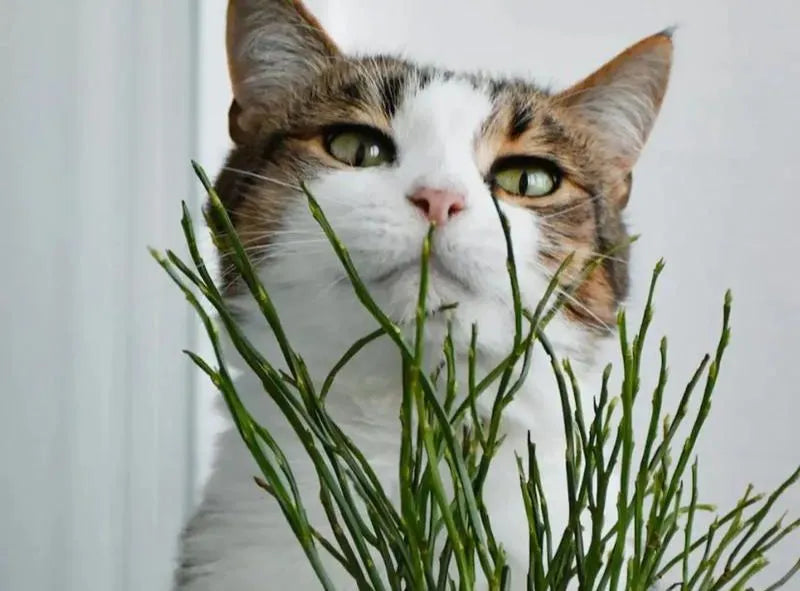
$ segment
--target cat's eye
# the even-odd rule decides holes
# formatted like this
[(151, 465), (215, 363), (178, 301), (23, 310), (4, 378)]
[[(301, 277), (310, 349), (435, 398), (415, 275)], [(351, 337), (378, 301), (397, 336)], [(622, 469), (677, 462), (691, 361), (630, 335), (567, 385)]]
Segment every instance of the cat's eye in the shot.
[(350, 166), (362, 168), (373, 167), (393, 162), (395, 158), (395, 148), (391, 140), (381, 132), (376, 129), (367, 126), (353, 125), (337, 126), (328, 131), (325, 142), (325, 147), (329, 154), (341, 162)]
[(537, 158), (515, 157), (510, 159), (506, 159), (495, 165), (492, 175), (492, 181), (495, 186), (512, 195), (535, 198), (549, 195), (556, 191), (560, 183), (561, 175), (557, 167), (549, 161)]

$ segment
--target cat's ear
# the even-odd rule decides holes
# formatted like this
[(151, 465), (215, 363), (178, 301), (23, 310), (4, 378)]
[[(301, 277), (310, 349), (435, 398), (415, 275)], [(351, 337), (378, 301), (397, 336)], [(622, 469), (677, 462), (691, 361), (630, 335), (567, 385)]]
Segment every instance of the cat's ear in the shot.
[(584, 125), (606, 157), (625, 174), (629, 173), (637, 160), (654, 124), (667, 88), (673, 54), (672, 31), (668, 30), (644, 39), (621, 53), (598, 70), (577, 84), (557, 95), (557, 100), (575, 115), (579, 124)]
[(234, 97), (229, 118), (231, 136), (236, 141), (247, 137), (255, 111), (268, 112), (272, 105), (281, 105), (294, 88), (310, 81), (340, 55), (339, 50), (315, 18), (306, 8), (301, 0), (229, 0), (227, 14), (227, 43), (228, 65)]

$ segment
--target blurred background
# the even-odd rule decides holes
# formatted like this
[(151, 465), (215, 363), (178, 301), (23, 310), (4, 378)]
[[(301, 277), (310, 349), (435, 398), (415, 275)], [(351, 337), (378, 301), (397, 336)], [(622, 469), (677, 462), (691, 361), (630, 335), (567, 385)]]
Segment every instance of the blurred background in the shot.
[[(168, 591), (177, 533), (200, 493), (221, 421), (212, 409), (213, 393), (180, 353), (183, 348), (206, 350), (188, 306), (147, 253), (146, 246), (182, 248), (179, 221), (181, 199), (197, 211), (202, 196), (188, 166), (191, 157), (215, 172), (228, 148), (226, 115), (230, 99), (224, 55), (224, 1), (0, 0), (0, 392), (0, 591)], [(720, 378), (712, 416), (700, 444), (702, 500), (728, 507), (751, 481), (760, 490), (771, 489), (800, 463), (800, 222), (798, 148), (800, 125), (800, 45), (796, 42), (800, 12), (794, 0), (670, 0), (561, 0), (308, 0), (308, 4), (345, 51), (388, 51), (453, 67), (524, 75), (560, 87), (575, 81), (636, 40), (673, 24), (679, 25), (673, 81), (660, 118), (637, 170), (628, 218), (633, 231), (642, 235), (634, 250), (632, 309), (639, 312), (650, 269), (660, 256), (668, 263), (659, 291), (653, 335), (669, 334), (673, 401), (699, 358), (717, 342), (724, 289), (734, 291), (733, 342)], [(775, 563), (762, 582), (788, 569), (800, 545), (796, 537), (775, 551)], [(657, 344), (654, 338), (647, 375), (656, 376)], [(780, 506), (800, 514), (797, 491)]]

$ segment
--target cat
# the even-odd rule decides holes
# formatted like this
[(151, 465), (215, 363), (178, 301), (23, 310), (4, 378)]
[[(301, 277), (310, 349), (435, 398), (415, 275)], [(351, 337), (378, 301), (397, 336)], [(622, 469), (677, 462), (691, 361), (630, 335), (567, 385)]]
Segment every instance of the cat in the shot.
[[(425, 66), (389, 56), (352, 57), (343, 54), (300, 0), (229, 0), (226, 50), (234, 98), (229, 113), (229, 132), (235, 145), (216, 181), (217, 190), (278, 309), (288, 335), (317, 380), (322, 378), (348, 346), (377, 327), (357, 300), (342, 267), (311, 214), (299, 183), (304, 182), (322, 207), (370, 291), (387, 314), (403, 327), (413, 322), (418, 288), (420, 247), (430, 224), (434, 222), (428, 308), (458, 302), (449, 314), (461, 372), (473, 322), (479, 327), (479, 374), (509, 352), (514, 331), (504, 235), (492, 201), (494, 194), (508, 219), (524, 306), (532, 308), (539, 301), (554, 271), (569, 253), (576, 253), (562, 280), (576, 277), (589, 259), (614, 249), (568, 298), (547, 331), (558, 353), (573, 360), (583, 376), (593, 377), (593, 353), (612, 330), (616, 312), (628, 291), (628, 247), (623, 213), (630, 194), (633, 168), (650, 133), (667, 88), (672, 59), (672, 35), (669, 30), (639, 41), (577, 84), (560, 92), (546, 91), (525, 80), (492, 78)], [(284, 589), (302, 591), (322, 588), (276, 504), (252, 479), (258, 470), (233, 427), (219, 438), (213, 470), (201, 503), (182, 534), (175, 588), (181, 591)], [(507, 549), (515, 589), (523, 589), (529, 542), (513, 452), (524, 452), (528, 431), (537, 444), (554, 523), (564, 523), (568, 509), (563, 502), (563, 424), (559, 399), (545, 355), (538, 355), (521, 391), (507, 410), (502, 428), (505, 439), (488, 479), (485, 498), (498, 540)], [(339, 377), (327, 406), (366, 456), (394, 499), (398, 493), (400, 361), (395, 346), (385, 340), (373, 343)], [(229, 361), (241, 369), (236, 386), (246, 405), (274, 433), (293, 466), (313, 523), (323, 529), (327, 522), (317, 501), (318, 480), (295, 436), (244, 364), (232, 353)], [(282, 357), (247, 291), (221, 256), (222, 281), (229, 304), (236, 307), (245, 331), (271, 361)], [(440, 350), (443, 320), (435, 315), (429, 322), (428, 350)], [(338, 589), (354, 588), (350, 577), (331, 561), (328, 565)], [(597, 392), (597, 381), (584, 390)]]

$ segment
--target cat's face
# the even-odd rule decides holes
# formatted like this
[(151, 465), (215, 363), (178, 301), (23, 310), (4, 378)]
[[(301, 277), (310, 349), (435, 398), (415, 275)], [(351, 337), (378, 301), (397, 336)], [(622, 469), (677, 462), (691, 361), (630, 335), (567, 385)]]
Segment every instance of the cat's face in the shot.
[(524, 303), (534, 307), (559, 264), (572, 252), (575, 256), (561, 283), (575, 281), (593, 256), (612, 253), (580, 285), (567, 302), (565, 317), (591, 328), (607, 327), (627, 289), (627, 237), (621, 215), (630, 191), (631, 170), (650, 131), (666, 87), (671, 58), (670, 35), (658, 34), (629, 49), (585, 81), (562, 93), (550, 94), (522, 81), (504, 81), (437, 70), (386, 57), (363, 59), (343, 56), (300, 4), (283, 0), (231, 1), (229, 7), (229, 56), (235, 99), (230, 116), (231, 134), (237, 144), (216, 186), (255, 262), (281, 271), (271, 276), (309, 290), (333, 289), (344, 280), (343, 270), (308, 212), (300, 181), (314, 194), (368, 286), (378, 294), (385, 309), (400, 322), (413, 317), (418, 283), (420, 246), (431, 222), (437, 224), (433, 236), (429, 306), (458, 302), (470, 321), (494, 321), (511, 310), (504, 235), (492, 200), (495, 196), (508, 219)]

